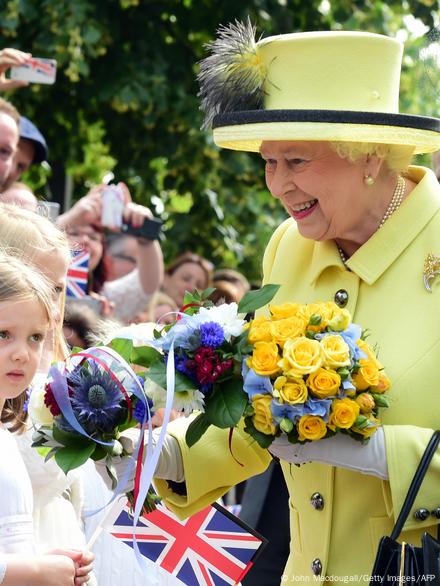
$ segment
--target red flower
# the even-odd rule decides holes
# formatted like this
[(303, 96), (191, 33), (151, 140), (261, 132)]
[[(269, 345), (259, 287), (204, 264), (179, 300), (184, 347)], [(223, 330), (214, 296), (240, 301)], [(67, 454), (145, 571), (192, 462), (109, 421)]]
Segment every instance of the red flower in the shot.
[(212, 384), (227, 370), (233, 367), (233, 360), (229, 359), (222, 362), (220, 354), (216, 353), (214, 349), (210, 347), (201, 347), (194, 353), (194, 360), (189, 360), (186, 365), (188, 369), (194, 372), (198, 382), (203, 385)]
[(50, 411), (53, 416), (61, 415), (61, 411), (56, 401), (51, 388), (50, 384), (47, 384), (45, 393), (44, 398), (44, 404), (48, 407)]

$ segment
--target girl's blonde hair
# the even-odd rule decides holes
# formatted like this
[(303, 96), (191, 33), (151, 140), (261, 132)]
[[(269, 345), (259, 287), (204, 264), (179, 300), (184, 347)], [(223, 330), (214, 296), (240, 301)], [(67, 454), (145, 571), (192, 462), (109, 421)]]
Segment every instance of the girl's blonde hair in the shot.
[[(71, 256), (67, 239), (63, 232), (48, 219), (34, 212), (12, 205), (0, 202), (0, 246), (8, 249), (8, 254), (20, 257), (24, 257), (33, 264), (35, 255), (41, 252), (47, 253), (48, 262), (50, 262), (50, 255), (56, 249), (65, 259), (67, 265), (70, 261)], [(56, 331), (54, 352), (56, 360), (63, 360), (68, 354), (68, 349), (62, 333), (62, 321)], [(60, 314), (64, 315), (65, 295), (65, 290), (62, 295)]]
[[(0, 302), (16, 302), (32, 300), (41, 304), (46, 313), (49, 324), (52, 320), (52, 286), (46, 278), (34, 267), (26, 263), (23, 258), (9, 255), (6, 250), (0, 248)], [(25, 428), (26, 416), (24, 405), (26, 398), (26, 392), (22, 392), (19, 396), (6, 400), (0, 418), (1, 423), (12, 423), (10, 431), (21, 431)]]
[(406, 172), (414, 154), (414, 147), (399, 145), (393, 145), (373, 143), (343, 142), (331, 141), (330, 145), (340, 156), (354, 162), (363, 156), (368, 155), (376, 156), (383, 160), (390, 171), (397, 173)]

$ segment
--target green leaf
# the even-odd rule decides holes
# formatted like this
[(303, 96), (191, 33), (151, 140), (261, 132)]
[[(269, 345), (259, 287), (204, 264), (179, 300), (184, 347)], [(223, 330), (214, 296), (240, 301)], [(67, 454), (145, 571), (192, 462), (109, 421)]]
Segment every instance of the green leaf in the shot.
[(150, 346), (142, 346), (138, 347), (133, 347), (132, 349), (130, 363), (149, 368), (156, 362), (163, 361), (163, 356), (161, 352)]
[[(166, 389), (166, 365), (163, 361), (159, 363), (156, 363), (151, 367), (146, 376), (151, 380), (164, 389)], [(175, 392), (183, 392), (189, 390), (193, 390), (197, 388), (192, 381), (191, 381), (181, 373), (175, 371)]]
[(123, 338), (116, 338), (111, 341), (109, 346), (124, 358), (129, 363), (133, 349), (133, 344), (132, 340)]
[(53, 439), (57, 442), (63, 446), (70, 446), (74, 447), (77, 446), (81, 449), (87, 445), (89, 445), (90, 441), (86, 436), (82, 436), (78, 433), (71, 432), (67, 432), (60, 429), (54, 425), (53, 428)]
[(194, 445), (200, 439), (210, 426), (211, 424), (203, 412), (191, 422), (187, 429), (185, 437), (186, 444), (190, 447)]
[(215, 389), (206, 405), (205, 412), (206, 417), (210, 423), (220, 428), (227, 428), (236, 426), (243, 414), (248, 404), (248, 399), (242, 388), (242, 381), (238, 379), (234, 379), (223, 383)]
[(249, 291), (241, 300), (238, 307), (238, 312), (244, 314), (253, 312), (257, 309), (261, 308), (271, 301), (277, 292), (281, 285), (267, 284), (262, 287), (261, 289), (253, 291)]
[(69, 471), (78, 467), (85, 463), (91, 456), (95, 449), (96, 445), (94, 442), (82, 447), (74, 447), (72, 446), (59, 448), (55, 455), (55, 459), (59, 467), (67, 474)]
[(245, 426), (244, 431), (250, 435), (262, 448), (266, 449), (270, 446), (274, 439), (274, 436), (264, 434), (256, 429), (253, 424), (251, 417), (245, 417)]

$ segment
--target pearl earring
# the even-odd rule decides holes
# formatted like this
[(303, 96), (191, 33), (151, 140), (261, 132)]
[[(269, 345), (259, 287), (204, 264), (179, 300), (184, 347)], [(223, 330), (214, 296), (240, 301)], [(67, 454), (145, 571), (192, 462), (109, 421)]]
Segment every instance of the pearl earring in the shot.
[(371, 175), (367, 174), (369, 175), (364, 175), (363, 181), (366, 186), (371, 187), (375, 182), (374, 178)]

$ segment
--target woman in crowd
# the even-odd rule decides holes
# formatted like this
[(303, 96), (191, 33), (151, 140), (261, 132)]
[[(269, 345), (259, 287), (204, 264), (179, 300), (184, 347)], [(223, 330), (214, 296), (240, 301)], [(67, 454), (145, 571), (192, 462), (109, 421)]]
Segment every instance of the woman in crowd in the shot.
[(191, 292), (196, 289), (200, 292), (212, 285), (213, 267), (211, 262), (196, 254), (189, 252), (184, 252), (169, 263), (166, 268), (162, 289), (165, 293), (171, 297), (179, 307), (182, 306), (184, 297), (186, 291)]
[[(81, 199), (67, 212), (57, 218), (57, 225), (65, 230), (72, 245), (77, 247), (84, 248), (90, 252), (89, 270), (91, 271), (90, 288), (91, 293), (99, 294), (104, 297), (101, 313), (106, 317), (112, 313), (106, 299), (114, 306), (114, 317), (124, 322), (128, 322), (144, 307), (159, 288), (163, 278), (163, 262), (161, 249), (157, 240), (149, 240), (142, 238), (137, 238), (138, 255), (136, 268), (123, 277), (107, 282), (107, 271), (104, 247), (105, 228), (102, 224), (103, 198), (103, 192), (104, 186), (97, 186)], [(142, 225), (145, 218), (152, 218), (151, 212), (147, 207), (132, 203), (129, 191), (125, 185), (120, 182), (119, 186), (124, 195), (123, 219), (125, 223), (138, 227)]]
[[(291, 537), (290, 556), (281, 582), (352, 579), (370, 575), (380, 537), (390, 534), (418, 462), (432, 434), (440, 425), (438, 409), (438, 349), (440, 344), (438, 271), (434, 271), (440, 250), (440, 187), (432, 170), (408, 165), (414, 154), (434, 151), (440, 148), (440, 120), (398, 113), (399, 78), (403, 48), (398, 39), (362, 32), (322, 32), (286, 34), (254, 42), (252, 26), (238, 23), (220, 29), (219, 38), (210, 45), (212, 53), (201, 65), (201, 93), (207, 126), (213, 123), (215, 143), (224, 148), (259, 152), (264, 161), (267, 187), (291, 216), (274, 233), (263, 258), (264, 282), (281, 284), (273, 304), (333, 301), (350, 311), (354, 321), (370, 331), (369, 343), (380, 347), (380, 357), (392, 382), (391, 405), (381, 416), (383, 424), (365, 446), (342, 434), (316, 442), (293, 445), (279, 437), (270, 449), (281, 462), (290, 495)], [(182, 418), (170, 423), (156, 486), (168, 505), (180, 515), (188, 516), (220, 496), (238, 481), (264, 471), (272, 457), (239, 429), (228, 444), (228, 430), (209, 429), (202, 440), (189, 449), (184, 441), (188, 421)], [(438, 524), (440, 457), (435, 456), (402, 534), (403, 541), (418, 542), (424, 530), (434, 534)], [(174, 483), (185, 481), (184, 490)]]

